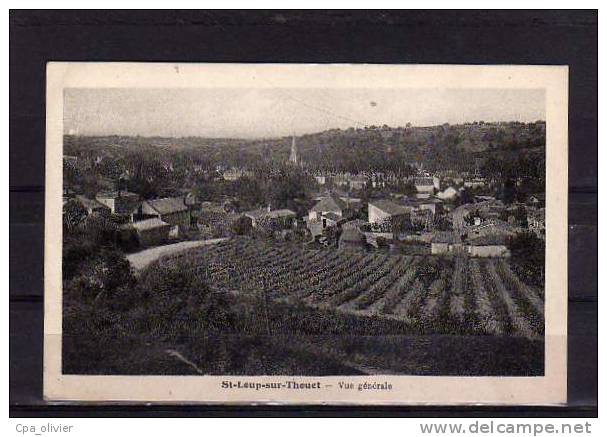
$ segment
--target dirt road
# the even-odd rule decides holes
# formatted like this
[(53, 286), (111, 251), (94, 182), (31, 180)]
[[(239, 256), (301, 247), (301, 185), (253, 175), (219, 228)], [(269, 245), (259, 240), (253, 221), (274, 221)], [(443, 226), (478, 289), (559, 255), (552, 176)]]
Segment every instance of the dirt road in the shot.
[(142, 270), (145, 267), (162, 256), (176, 253), (188, 249), (200, 246), (219, 243), (220, 242), (226, 240), (226, 238), (219, 238), (217, 239), (187, 241), (166, 245), (146, 249), (139, 252), (130, 254), (126, 256), (132, 267), (136, 271)]

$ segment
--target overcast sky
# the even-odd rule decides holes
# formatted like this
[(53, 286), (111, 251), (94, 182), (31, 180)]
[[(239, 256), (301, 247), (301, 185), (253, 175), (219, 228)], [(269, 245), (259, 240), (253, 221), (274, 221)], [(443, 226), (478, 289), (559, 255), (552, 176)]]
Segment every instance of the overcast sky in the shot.
[(177, 137), (186, 136), (251, 138), (286, 136), (317, 132), (333, 128), (363, 127), (369, 125), (403, 126), (408, 122), (420, 127), (446, 123), (454, 124), (469, 121), (532, 121), (545, 119), (545, 95), (543, 90), (449, 89), (216, 89), (65, 89), (64, 132), (85, 135), (106, 135), (110, 134)]

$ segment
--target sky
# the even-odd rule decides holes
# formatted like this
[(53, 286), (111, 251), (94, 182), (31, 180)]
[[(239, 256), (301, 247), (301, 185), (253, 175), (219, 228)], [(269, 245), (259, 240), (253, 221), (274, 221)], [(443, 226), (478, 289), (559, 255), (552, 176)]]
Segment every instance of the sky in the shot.
[(130, 135), (176, 137), (194, 136), (220, 138), (269, 138), (318, 132), (334, 128), (362, 127), (372, 125), (405, 126), (408, 122), (415, 126), (428, 126), (446, 123), (452, 124), (476, 121), (529, 121), (545, 120), (545, 94), (543, 90), (521, 89), (338, 89), (265, 88), (237, 89), (230, 88), (184, 89), (99, 88), (93, 89), (72, 88), (64, 90), (64, 132), (82, 135)]

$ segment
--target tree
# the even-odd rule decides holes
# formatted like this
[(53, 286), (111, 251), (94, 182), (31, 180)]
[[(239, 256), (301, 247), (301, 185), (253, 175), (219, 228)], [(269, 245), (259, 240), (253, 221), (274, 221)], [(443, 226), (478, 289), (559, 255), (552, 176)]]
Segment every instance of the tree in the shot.
[(134, 278), (131, 272), (130, 264), (119, 250), (111, 249), (103, 249), (98, 252), (89, 253), (87, 259), (83, 260), (80, 265), (77, 272), (69, 281), (67, 285), (67, 293), (71, 299), (75, 299), (81, 302), (92, 302), (97, 301), (102, 298), (113, 298), (116, 293), (127, 292), (130, 288), (134, 286)]
[(77, 201), (73, 199), (69, 199), (63, 207), (63, 225), (67, 232), (73, 231), (76, 227), (80, 225), (87, 216), (87, 212), (85, 208)]
[(507, 242), (507, 246), (511, 254), (512, 267), (523, 281), (528, 284), (543, 287), (544, 283), (545, 241), (539, 238), (532, 232), (523, 232), (509, 238)]
[(250, 235), (252, 228), (251, 220), (247, 217), (241, 216), (231, 224), (231, 232), (236, 235)]

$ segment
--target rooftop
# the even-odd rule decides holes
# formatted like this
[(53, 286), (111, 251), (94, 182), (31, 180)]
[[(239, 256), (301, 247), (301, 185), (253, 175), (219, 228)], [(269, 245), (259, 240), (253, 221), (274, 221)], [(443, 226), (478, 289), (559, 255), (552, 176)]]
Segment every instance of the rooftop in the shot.
[(369, 202), (369, 204), (391, 215), (399, 215), (404, 214), (408, 212), (410, 208), (397, 204), (389, 200), (382, 199), (380, 200), (374, 200)]
[(139, 198), (139, 194), (122, 190), (117, 190), (119, 191), (111, 191), (101, 192), (96, 195), (96, 197), (105, 198), (111, 199), (110, 198), (128, 197)]
[(329, 195), (329, 196), (321, 200), (311, 209), (312, 211), (321, 212), (329, 211), (333, 212), (342, 211), (347, 209), (347, 204), (343, 200), (338, 197), (334, 195)]
[(183, 198), (164, 198), (160, 199), (150, 200), (146, 201), (146, 203), (160, 214), (168, 214), (178, 212), (187, 211), (188, 209), (184, 202)]
[(151, 218), (149, 219), (143, 220), (132, 223), (133, 228), (139, 231), (161, 228), (162, 227), (169, 227), (171, 225), (157, 218)]
[(90, 199), (83, 195), (75, 195), (76, 199), (86, 208), (94, 209), (99, 208), (103, 208), (109, 210), (109, 209), (110, 208), (94, 199)]

